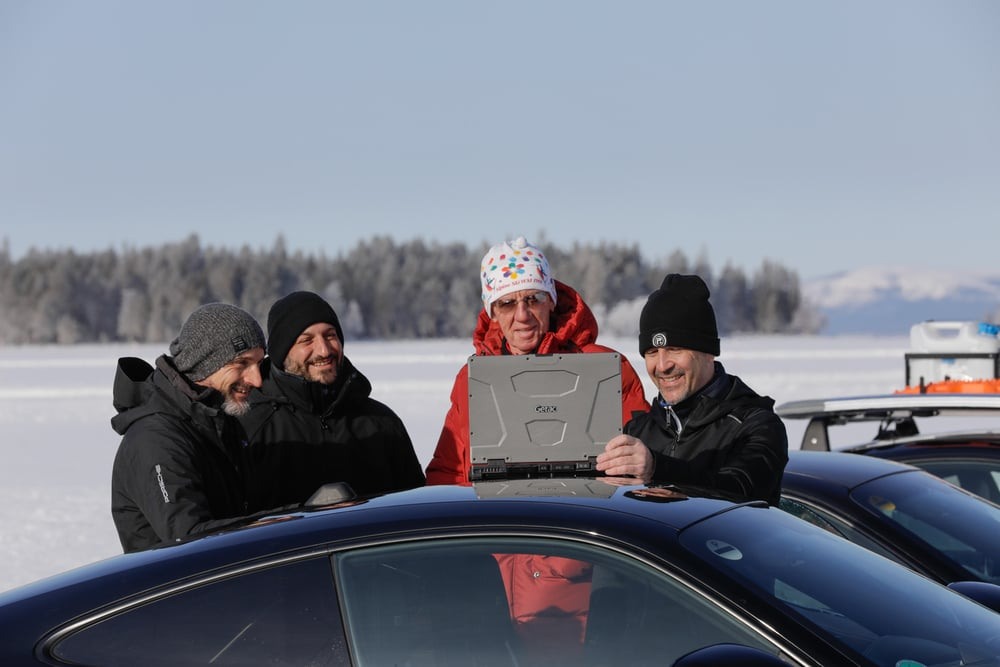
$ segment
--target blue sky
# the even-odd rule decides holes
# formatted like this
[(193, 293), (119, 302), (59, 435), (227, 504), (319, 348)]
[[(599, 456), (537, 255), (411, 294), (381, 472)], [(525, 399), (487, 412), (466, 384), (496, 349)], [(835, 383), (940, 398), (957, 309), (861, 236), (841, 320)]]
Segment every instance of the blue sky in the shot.
[(508, 0), (494, 3), (453, 0), (264, 3), (250, 0), (66, 3), (6, 0), (0, 5), (0, 235), (16, 258), (32, 247), (89, 250), (163, 244), (197, 233), (205, 245), (269, 247), (281, 233), (290, 248), (335, 255), (376, 234), (444, 242), (491, 243), (520, 234), (568, 247), (575, 241), (634, 241), (653, 259), (680, 249), (719, 268), (727, 262), (751, 270), (772, 258), (810, 278), (865, 266), (889, 264), (955, 269), (994, 267), (1000, 233), (1000, 4), (991, 0), (671, 1)]

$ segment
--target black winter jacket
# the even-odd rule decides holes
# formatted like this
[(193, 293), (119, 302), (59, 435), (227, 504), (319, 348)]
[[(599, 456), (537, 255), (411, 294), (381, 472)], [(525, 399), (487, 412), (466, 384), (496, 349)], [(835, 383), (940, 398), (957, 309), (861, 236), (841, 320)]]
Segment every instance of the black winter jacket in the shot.
[(244, 519), (247, 509), (243, 460), (245, 437), (239, 422), (221, 411), (222, 396), (214, 390), (191, 385), (175, 368), (170, 357), (161, 355), (156, 361), (156, 371), (144, 360), (136, 358), (120, 358), (114, 385), (114, 404), (118, 413), (111, 421), (113, 429), (123, 436), (114, 461), (112, 476), (112, 515), (124, 552), (137, 551), (205, 531), (223, 528)]
[(426, 483), (423, 472), (404, 424), (389, 407), (370, 397), (372, 388), (369, 380), (344, 357), (337, 381), (331, 386), (310, 382), (265, 363), (263, 388), (251, 395), (251, 410), (242, 420), (248, 436), (255, 474), (251, 487), (251, 509), (304, 502), (325, 482), (345, 481), (360, 495), (415, 488)]
[(720, 363), (716, 362), (716, 375), (705, 390), (686, 399), (676, 406), (677, 413), (683, 414), (680, 435), (672, 410), (653, 399), (650, 412), (638, 415), (625, 425), (625, 433), (638, 438), (652, 451), (655, 463), (653, 478), (654, 483), (688, 484), (716, 489), (744, 498), (765, 500), (774, 506), (779, 503), (782, 474), (788, 459), (787, 434), (783, 423), (773, 410), (774, 400), (756, 394), (739, 377), (726, 374)]

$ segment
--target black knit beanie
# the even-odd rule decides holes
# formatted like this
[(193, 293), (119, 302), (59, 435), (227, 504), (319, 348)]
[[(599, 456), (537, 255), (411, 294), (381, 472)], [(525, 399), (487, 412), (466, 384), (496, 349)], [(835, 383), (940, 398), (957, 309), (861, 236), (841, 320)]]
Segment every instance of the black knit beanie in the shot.
[(252, 315), (235, 306), (223, 303), (208, 303), (194, 310), (183, 325), (179, 334), (169, 347), (175, 366), (192, 381), (201, 381), (235, 359), (239, 354), (253, 348), (265, 348), (263, 331)]
[(641, 354), (654, 347), (677, 347), (695, 350), (718, 356), (720, 352), (720, 343), (714, 311), (709, 301), (710, 291), (704, 281), (696, 275), (667, 274), (659, 289), (650, 294), (640, 316), (639, 350)]
[(271, 363), (280, 369), (284, 369), (284, 362), (288, 352), (302, 332), (307, 328), (317, 323), (328, 323), (335, 327), (338, 337), (343, 345), (344, 341), (343, 332), (337, 316), (333, 308), (320, 295), (307, 291), (297, 291), (284, 296), (273, 304), (268, 315), (268, 347)]

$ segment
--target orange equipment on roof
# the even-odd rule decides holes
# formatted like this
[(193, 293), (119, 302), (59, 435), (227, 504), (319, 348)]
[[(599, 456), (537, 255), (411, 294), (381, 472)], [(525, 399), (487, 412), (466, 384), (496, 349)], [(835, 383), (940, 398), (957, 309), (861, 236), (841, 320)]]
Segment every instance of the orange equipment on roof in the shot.
[(974, 380), (945, 380), (907, 387), (893, 392), (897, 394), (951, 393), (1000, 393), (1000, 379), (978, 379)]

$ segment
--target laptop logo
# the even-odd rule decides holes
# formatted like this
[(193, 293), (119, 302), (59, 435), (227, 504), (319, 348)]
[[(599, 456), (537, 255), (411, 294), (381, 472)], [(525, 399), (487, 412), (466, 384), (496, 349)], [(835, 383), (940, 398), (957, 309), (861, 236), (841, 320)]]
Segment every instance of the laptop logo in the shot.
[(552, 414), (557, 413), (558, 409), (556, 405), (539, 405), (535, 407), (536, 413), (545, 414)]
[(651, 343), (653, 347), (659, 347), (657, 348), (667, 347), (667, 337), (665, 333), (660, 332), (653, 335)]

